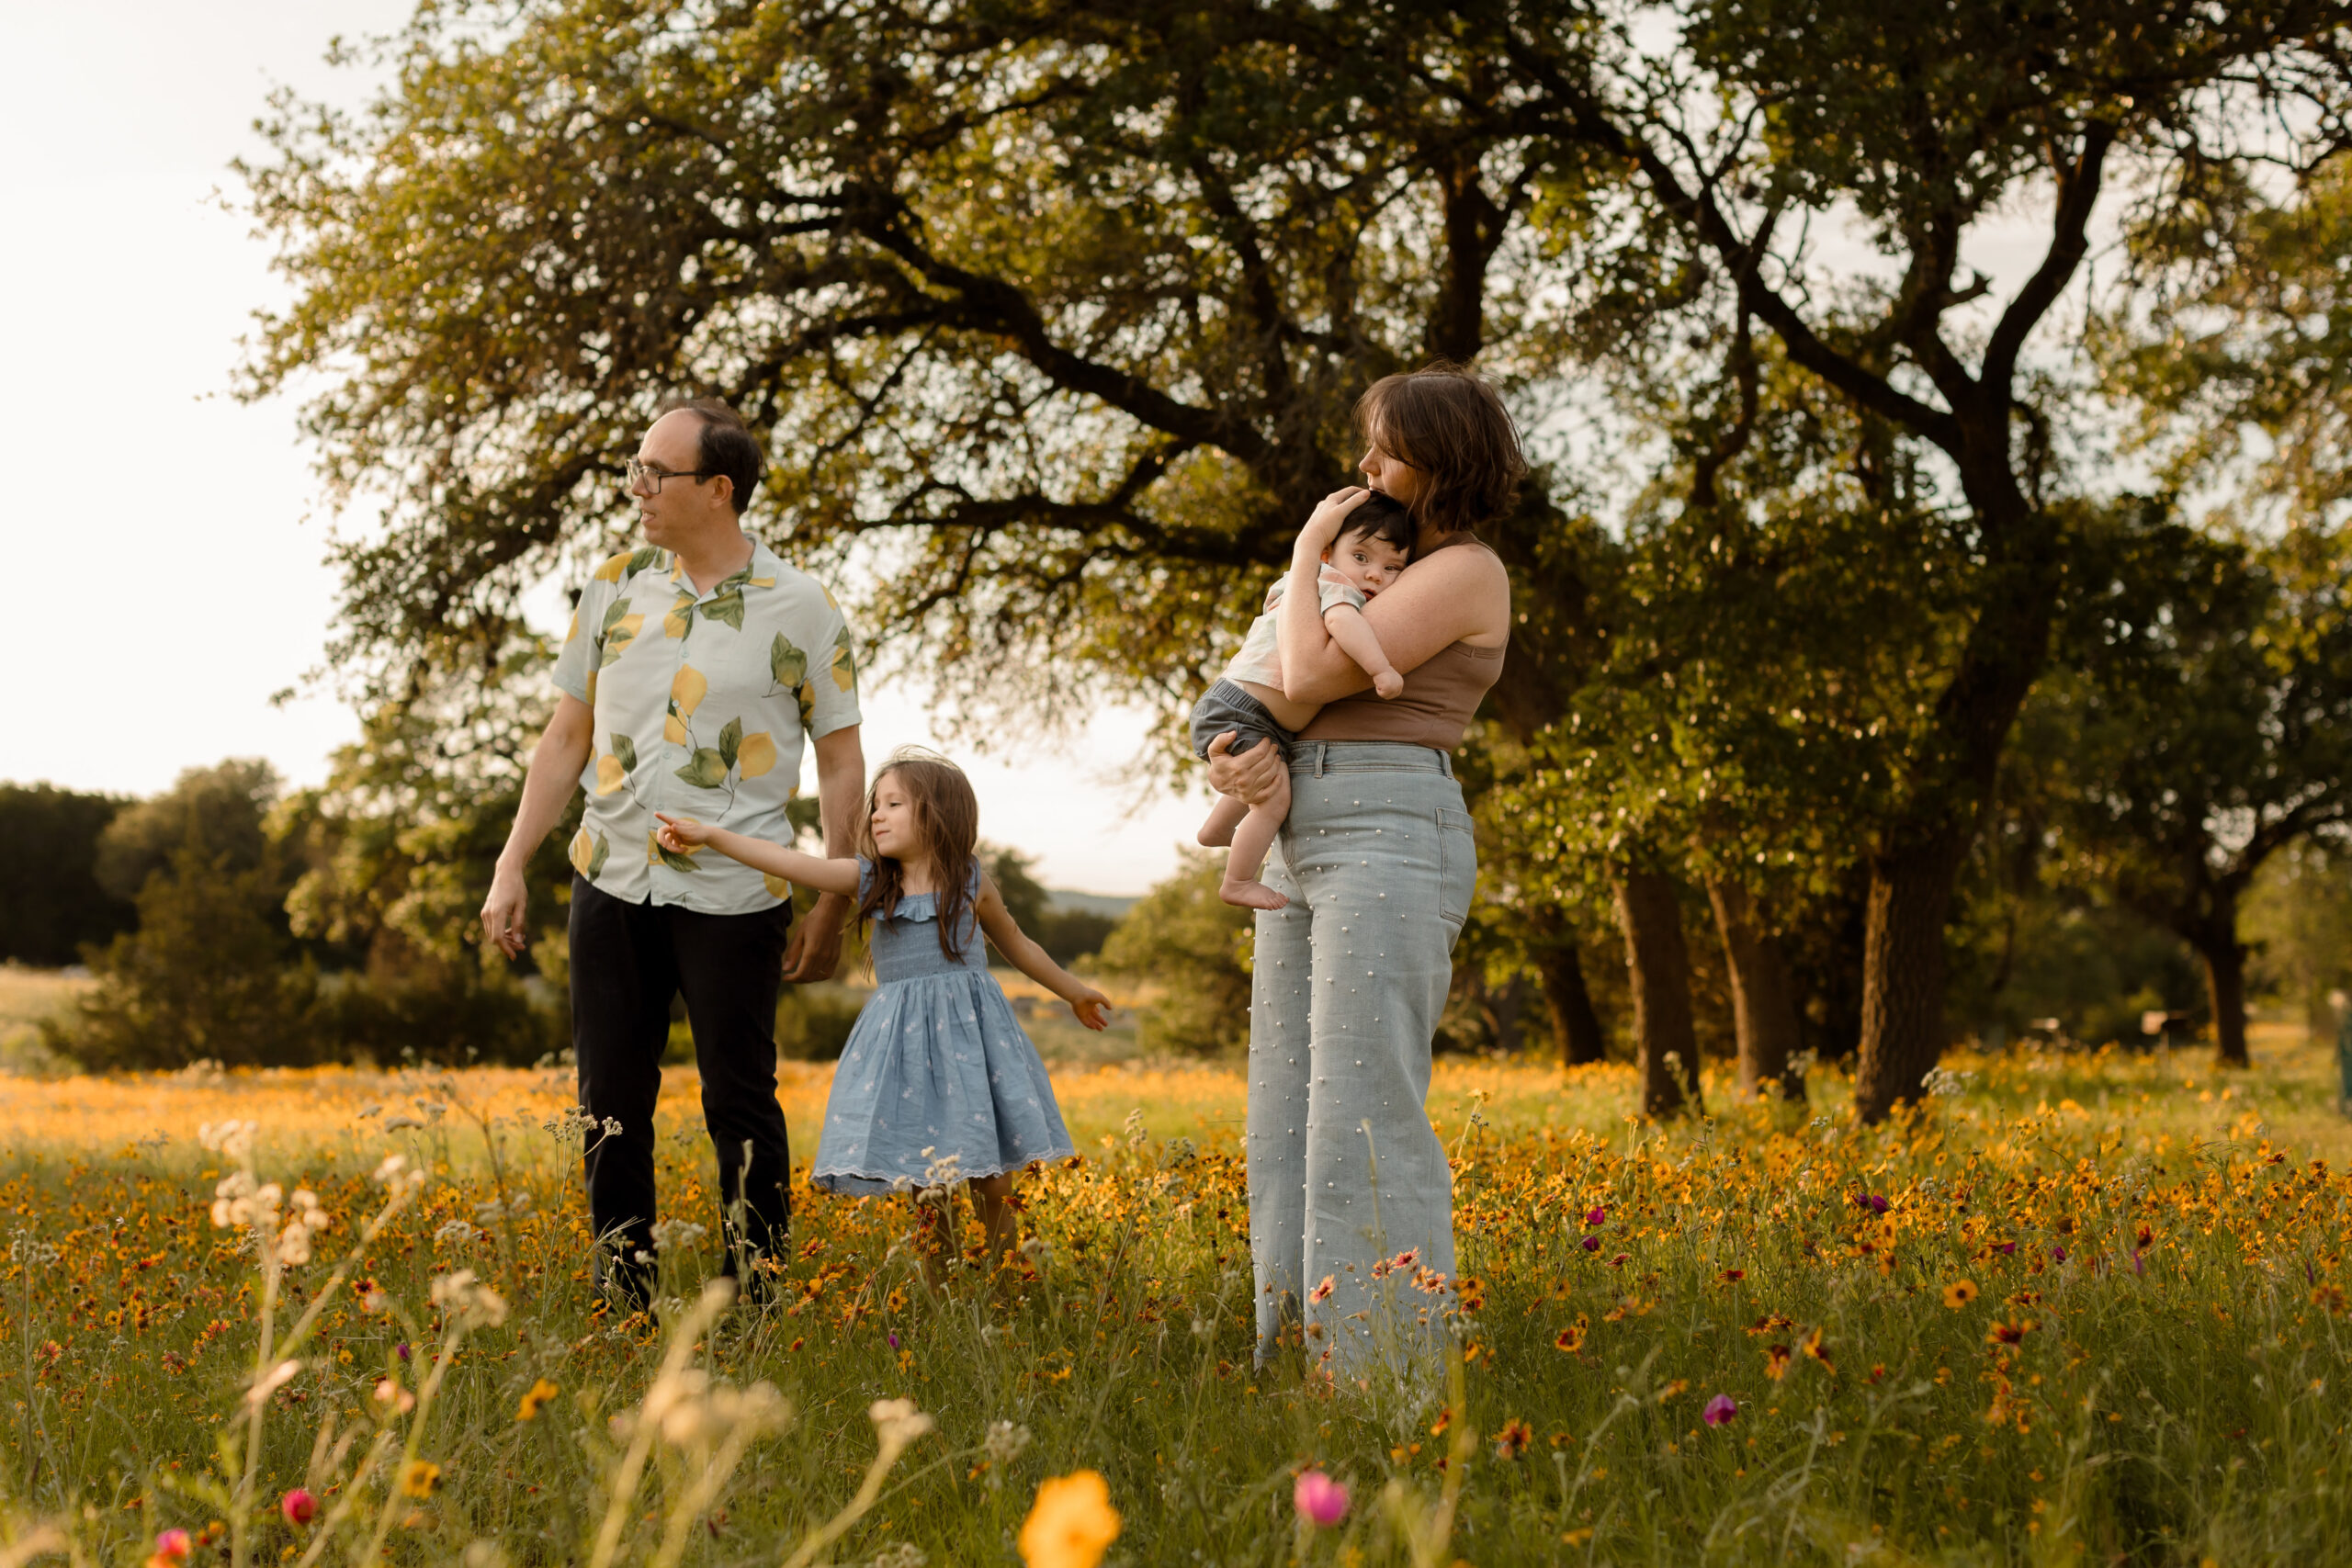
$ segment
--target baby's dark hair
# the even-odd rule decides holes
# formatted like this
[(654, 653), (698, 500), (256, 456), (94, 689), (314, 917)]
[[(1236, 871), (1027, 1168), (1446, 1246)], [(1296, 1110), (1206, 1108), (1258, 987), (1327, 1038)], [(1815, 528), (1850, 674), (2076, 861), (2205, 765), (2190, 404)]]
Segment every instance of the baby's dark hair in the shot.
[(1415, 539), (1416, 526), (1408, 508), (1382, 492), (1374, 491), (1344, 518), (1334, 546), (1354, 536), (1364, 536), (1388, 546), (1408, 556)]

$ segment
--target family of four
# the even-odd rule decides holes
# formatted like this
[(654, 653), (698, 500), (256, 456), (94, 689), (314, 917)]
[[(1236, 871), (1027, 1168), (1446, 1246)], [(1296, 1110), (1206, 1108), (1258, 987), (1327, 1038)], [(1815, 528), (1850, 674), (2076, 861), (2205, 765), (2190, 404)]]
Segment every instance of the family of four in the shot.
[[(514, 956), (524, 949), (527, 861), (582, 788), (587, 803), (571, 851), (569, 967), (581, 1104), (593, 1124), (584, 1162), (600, 1289), (625, 1308), (645, 1304), (654, 1282), (654, 1115), (673, 1000), (684, 998), (722, 1193), (726, 1269), (757, 1294), (789, 1224), (791, 1159), (776, 1092), (774, 1029), (780, 984), (830, 978), (852, 917), (865, 929), (876, 985), (837, 1066), (808, 1184), (841, 1194), (930, 1193), (967, 1182), (993, 1255), (1015, 1240), (1012, 1182), (1028, 1164), (1074, 1154), (1042, 1063), (987, 968), (984, 941), (1100, 1030), (1109, 1003), (1022, 933), (978, 859), (978, 802), (960, 770), (926, 752), (895, 754), (865, 780), (852, 632), (831, 595), (741, 527), (763, 463), (756, 438), (725, 404), (697, 400), (662, 413), (627, 468), (645, 544), (605, 560), (583, 589), (555, 671), (561, 698), (532, 760), (516, 818), (481, 914), (486, 939)], [(1193, 738), (1219, 796), (1201, 841), (1230, 846), (1223, 896), (1257, 912), (1246, 1146), (1261, 1355), (1292, 1328), (1344, 1363), (1375, 1351), (1403, 1258), (1424, 1282), (1453, 1274), (1450, 1169), (1424, 1111), (1432, 1038), (1476, 874), (1472, 833), (1451, 755), (1503, 661), (1510, 620), (1509, 579), (1474, 529), (1506, 510), (1525, 470), (1513, 424), (1491, 387), (1464, 370), (1439, 367), (1379, 381), (1359, 403), (1364, 479), (1318, 504), (1237, 656), (1193, 712)], [(822, 855), (800, 852), (788, 814), (807, 745), (815, 750)], [(818, 894), (796, 926), (792, 884)]]

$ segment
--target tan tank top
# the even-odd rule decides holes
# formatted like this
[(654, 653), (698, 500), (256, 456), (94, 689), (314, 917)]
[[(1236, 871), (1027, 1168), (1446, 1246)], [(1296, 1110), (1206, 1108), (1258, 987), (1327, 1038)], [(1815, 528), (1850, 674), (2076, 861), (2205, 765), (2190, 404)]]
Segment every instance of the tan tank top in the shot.
[[(1508, 645), (1483, 649), (1458, 640), (1404, 675), (1404, 691), (1396, 698), (1384, 701), (1369, 689), (1327, 704), (1298, 735), (1306, 741), (1373, 741), (1414, 744), (1448, 751), (1458, 745), (1483, 696), (1499, 680)], [(1440, 550), (1459, 544), (1486, 545), (1466, 532), (1439, 546)]]

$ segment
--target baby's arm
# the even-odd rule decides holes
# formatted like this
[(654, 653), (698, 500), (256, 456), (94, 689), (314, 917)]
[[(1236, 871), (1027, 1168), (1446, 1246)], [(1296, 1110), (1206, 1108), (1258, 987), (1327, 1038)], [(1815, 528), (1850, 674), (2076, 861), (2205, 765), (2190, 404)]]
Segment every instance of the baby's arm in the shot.
[(991, 879), (983, 874), (977, 917), (990, 942), (1018, 970), (1065, 1000), (1081, 1023), (1096, 1032), (1107, 1028), (1109, 998), (1069, 974), (1018, 927)]
[(1403, 691), (1403, 678), (1393, 667), (1377, 637), (1361, 610), (1350, 604), (1339, 604), (1324, 613), (1324, 623), (1332, 639), (1361, 668), (1373, 678), (1374, 693), (1384, 699), (1393, 698)]
[(704, 845), (752, 867), (820, 891), (855, 897), (861, 878), (856, 859), (824, 859), (763, 840), (708, 826), (692, 818), (655, 813), (663, 825), (659, 833), (662, 846), (678, 854)]

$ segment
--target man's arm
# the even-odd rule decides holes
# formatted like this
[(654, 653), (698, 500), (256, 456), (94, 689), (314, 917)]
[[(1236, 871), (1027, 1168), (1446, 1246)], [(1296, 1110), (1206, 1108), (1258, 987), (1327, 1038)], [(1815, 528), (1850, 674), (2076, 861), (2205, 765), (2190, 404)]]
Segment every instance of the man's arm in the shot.
[(485, 942), (502, 949), (511, 959), (520, 955), (528, 942), (525, 923), (527, 897), (525, 872), (531, 856), (561, 817), (577, 784), (593, 746), (594, 711), (575, 695), (563, 694), (532, 756), (513, 829), (496, 863), (492, 885), (481, 914)]
[[(826, 859), (850, 858), (855, 854), (856, 819), (864, 796), (865, 773), (859, 726), (849, 725), (815, 739), (820, 821)], [(831, 979), (839, 965), (843, 927), (852, 908), (852, 900), (836, 893), (820, 894), (808, 919), (793, 929), (784, 958), (784, 980), (795, 984)]]

